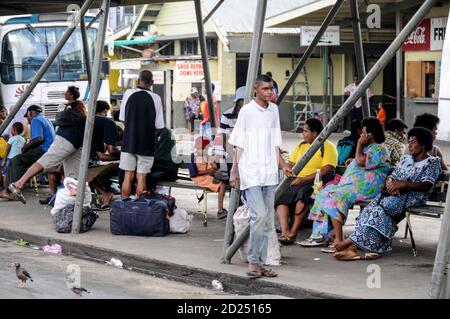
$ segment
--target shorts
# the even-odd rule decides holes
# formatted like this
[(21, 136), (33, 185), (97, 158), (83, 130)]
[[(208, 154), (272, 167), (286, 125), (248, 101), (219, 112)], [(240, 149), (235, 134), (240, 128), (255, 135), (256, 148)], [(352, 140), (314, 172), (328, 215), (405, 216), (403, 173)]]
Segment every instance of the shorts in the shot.
[(122, 152), (120, 158), (119, 168), (125, 171), (135, 171), (140, 174), (146, 174), (150, 173), (154, 160), (154, 156), (145, 156), (128, 153)]
[(7, 159), (6, 161), (6, 165), (1, 169), (1, 173), (4, 175), (6, 175), (7, 170), (9, 165), (11, 161), (11, 159)]
[(79, 169), (81, 161), (81, 149), (75, 149), (73, 145), (69, 141), (62, 137), (57, 134), (54, 140), (47, 152), (37, 161), (46, 171), (63, 163), (65, 177), (69, 177), (73, 178), (78, 179), (79, 175)]

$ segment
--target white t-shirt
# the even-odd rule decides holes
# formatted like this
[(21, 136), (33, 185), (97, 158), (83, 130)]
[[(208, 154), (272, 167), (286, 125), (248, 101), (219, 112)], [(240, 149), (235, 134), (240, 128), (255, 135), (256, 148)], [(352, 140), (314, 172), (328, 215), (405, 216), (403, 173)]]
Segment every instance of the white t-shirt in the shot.
[(165, 127), (164, 121), (163, 110), (162, 104), (160, 96), (156, 94), (149, 90), (145, 90), (140, 88), (137, 88), (133, 89), (128, 89), (125, 93), (122, 101), (120, 107), (119, 120), (121, 121), (125, 121), (125, 111), (127, 102), (129, 97), (134, 93), (140, 91), (144, 91), (148, 93), (153, 99), (155, 107), (155, 115), (156, 113), (155, 122), (155, 127), (156, 129), (160, 129)]
[[(344, 93), (348, 93), (347, 92), (351, 95), (357, 90), (358, 85), (354, 84), (356, 83), (351, 83), (344, 88)], [(356, 108), (360, 108), (362, 105), (362, 100), (360, 97), (354, 105)], [(368, 98), (372, 97), (373, 95), (370, 89), (368, 89), (366, 90)]]
[(254, 99), (251, 102), (243, 106), (240, 112), (235, 126), (229, 139), (230, 144), (243, 149), (239, 164), (240, 188), (243, 190), (256, 186), (269, 186), (278, 184), (278, 157), (277, 148), (281, 146), (282, 142), (278, 106), (270, 102), (266, 109), (257, 104)]

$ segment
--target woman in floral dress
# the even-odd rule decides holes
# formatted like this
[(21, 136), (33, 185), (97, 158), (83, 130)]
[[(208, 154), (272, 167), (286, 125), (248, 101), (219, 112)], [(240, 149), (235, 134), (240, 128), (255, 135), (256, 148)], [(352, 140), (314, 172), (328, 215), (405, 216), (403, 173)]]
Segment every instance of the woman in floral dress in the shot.
[[(386, 184), (386, 191), (379, 195), (365, 208), (361, 212), (356, 221), (355, 231), (344, 242), (334, 244), (337, 251), (335, 257), (341, 260), (354, 260), (379, 258), (382, 254), (392, 250), (392, 238), (398, 229), (397, 224), (403, 217), (405, 208), (418, 207), (425, 205), (441, 172), (440, 158), (428, 155), (433, 146), (433, 137), (430, 131), (421, 127), (410, 129), (408, 136), (408, 145), (409, 155), (404, 155), (392, 174), (388, 178)], [(358, 253), (358, 248), (366, 252), (363, 256)]]
[[(300, 242), (301, 245), (307, 247), (323, 245), (325, 241), (330, 239), (329, 233), (334, 227), (335, 235), (335, 244), (343, 241), (342, 227), (345, 223), (348, 214), (348, 210), (358, 201), (365, 201), (370, 200), (379, 194), (384, 183), (390, 166), (390, 160), (388, 151), (382, 144), (384, 141), (384, 132), (380, 121), (374, 117), (368, 117), (362, 121), (363, 130), (358, 142), (355, 158), (346, 169), (344, 174), (338, 184), (326, 187), (316, 194), (315, 201), (310, 213), (309, 219), (313, 220), (313, 232), (309, 239)], [(331, 246), (322, 250), (325, 252), (335, 252), (334, 245), (329, 245)]]

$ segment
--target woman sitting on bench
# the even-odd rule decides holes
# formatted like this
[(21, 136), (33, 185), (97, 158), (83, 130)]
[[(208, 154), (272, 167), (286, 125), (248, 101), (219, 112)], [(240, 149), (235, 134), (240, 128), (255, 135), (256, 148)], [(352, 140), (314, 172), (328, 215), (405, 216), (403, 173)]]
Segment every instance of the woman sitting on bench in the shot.
[[(409, 155), (404, 155), (391, 175), (387, 179), (385, 191), (377, 196), (367, 207), (362, 210), (356, 220), (355, 230), (348, 239), (335, 244), (336, 252), (335, 257), (340, 260), (355, 260), (380, 258), (382, 254), (392, 250), (392, 238), (398, 229), (397, 224), (405, 217), (404, 212), (406, 208), (417, 207), (425, 205), (441, 172), (440, 159), (427, 154), (433, 147), (433, 136), (429, 130), (421, 127), (415, 127), (408, 132), (408, 145)], [(365, 251), (364, 255), (358, 254), (358, 249)]]
[(203, 188), (209, 189), (210, 191), (218, 193), (218, 207), (217, 218), (220, 219), (226, 218), (228, 212), (223, 208), (223, 204), (225, 193), (225, 183), (221, 180), (222, 176), (218, 166), (214, 161), (214, 157), (208, 156), (208, 150), (211, 145), (209, 139), (204, 136), (199, 136), (195, 141), (195, 165), (197, 171), (195, 175), (190, 177), (196, 185)]

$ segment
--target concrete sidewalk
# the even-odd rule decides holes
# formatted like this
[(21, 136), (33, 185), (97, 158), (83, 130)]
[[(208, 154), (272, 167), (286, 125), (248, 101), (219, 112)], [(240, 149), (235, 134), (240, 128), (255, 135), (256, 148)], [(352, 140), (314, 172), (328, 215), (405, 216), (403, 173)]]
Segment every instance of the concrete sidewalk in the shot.
[[(142, 272), (197, 285), (210, 287), (212, 279), (219, 279), (223, 284), (226, 291), (245, 294), (274, 294), (302, 298), (427, 298), (438, 237), (441, 223), (439, 219), (412, 217), (412, 223), (419, 252), (418, 257), (413, 257), (409, 239), (405, 240), (401, 238), (404, 231), (404, 223), (400, 223), (400, 229), (394, 241), (394, 253), (376, 261), (364, 261), (344, 262), (335, 260), (332, 255), (321, 253), (319, 248), (304, 248), (297, 245), (281, 247), (283, 266), (274, 268), (279, 274), (277, 278), (252, 280), (246, 278), (246, 264), (240, 259), (239, 254), (235, 255), (230, 265), (220, 263), (222, 249), (225, 220), (215, 220), (216, 196), (210, 194), (210, 214), (207, 227), (203, 227), (201, 215), (195, 216), (192, 229), (188, 234), (171, 234), (163, 238), (145, 237), (114, 236), (110, 233), (108, 213), (100, 213), (100, 217), (90, 232), (78, 235), (56, 233), (51, 220), (50, 209), (39, 205), (32, 192), (27, 189), (26, 196), (29, 203), (25, 206), (17, 202), (0, 202), (0, 237), (15, 239), (21, 238), (33, 244), (45, 245), (49, 239), (62, 245), (65, 253), (102, 262), (114, 257), (121, 259), (126, 267)], [(199, 208), (195, 200), (195, 191), (174, 190), (172, 194), (176, 197), (178, 207), (184, 208), (191, 213), (197, 214)], [(380, 266), (381, 288), (369, 288), (367, 282), (374, 264)], [(352, 211), (347, 224), (352, 225), (357, 211)], [(307, 229), (299, 234), (299, 239), (306, 238), (311, 230)], [(345, 226), (345, 233), (352, 231), (352, 226)]]

